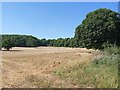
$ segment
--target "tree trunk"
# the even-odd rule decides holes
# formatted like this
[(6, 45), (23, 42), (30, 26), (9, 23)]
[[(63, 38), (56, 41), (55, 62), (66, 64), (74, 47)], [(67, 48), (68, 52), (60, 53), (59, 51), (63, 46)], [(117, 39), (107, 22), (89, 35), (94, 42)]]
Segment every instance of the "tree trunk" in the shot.
[(7, 48), (7, 51), (11, 50), (9, 49), (11, 48)]

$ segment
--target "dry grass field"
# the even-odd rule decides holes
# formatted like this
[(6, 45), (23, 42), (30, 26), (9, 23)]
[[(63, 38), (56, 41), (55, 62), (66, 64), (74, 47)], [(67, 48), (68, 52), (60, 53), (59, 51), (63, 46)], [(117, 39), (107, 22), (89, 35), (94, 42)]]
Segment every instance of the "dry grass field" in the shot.
[(2, 51), (2, 87), (16, 88), (25, 88), (29, 87), (30, 88), (51, 87), (64, 87), (68, 88), (73, 87), (80, 87), (80, 85), (73, 82), (73, 80), (69, 79), (63, 79), (53, 74), (53, 71), (58, 70), (59, 72), (59, 68), (63, 70), (67, 68), (71, 67), (78, 64), (79, 63), (88, 63), (96, 56), (94, 52), (96, 51), (92, 50), (87, 50), (84, 48), (73, 48), (55, 47), (41, 47), (33, 48), (15, 47), (10, 51)]

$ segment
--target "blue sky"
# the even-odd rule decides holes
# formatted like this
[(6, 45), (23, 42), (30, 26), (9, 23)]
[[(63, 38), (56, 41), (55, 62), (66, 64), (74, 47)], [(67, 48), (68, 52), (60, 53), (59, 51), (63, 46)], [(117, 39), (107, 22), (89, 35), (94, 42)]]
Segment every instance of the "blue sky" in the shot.
[(35, 36), (39, 38), (57, 38), (62, 37), (60, 38), (73, 37), (74, 35), (75, 29), (80, 23), (81, 25), (82, 20), (85, 18), (86, 14), (97, 9), (102, 8), (106, 8), (110, 9), (114, 11), (118, 11), (118, 3), (116, 2), (105, 2), (107, 3), (93, 2), (57, 2), (59, 3), (51, 2), (46, 3), (42, 2), (34, 3), (36, 2), (4, 2), (2, 5), (2, 27), (3, 25), (2, 33), (7, 34), (22, 34), (31, 35)]

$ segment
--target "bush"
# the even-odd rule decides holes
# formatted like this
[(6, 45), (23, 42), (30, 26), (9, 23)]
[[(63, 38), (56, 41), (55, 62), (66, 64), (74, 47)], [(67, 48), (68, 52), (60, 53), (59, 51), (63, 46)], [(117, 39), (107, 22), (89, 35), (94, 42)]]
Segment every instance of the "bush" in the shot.
[(108, 56), (103, 56), (103, 57), (96, 59), (94, 59), (92, 63), (94, 64), (92, 65), (104, 65), (112, 67), (110, 66), (114, 65), (117, 65), (118, 63), (118, 57), (116, 56), (110, 56), (112, 57)]
[(105, 53), (107, 53), (111, 55), (119, 55), (120, 53), (120, 47), (114, 46), (112, 47), (108, 47), (104, 49)]

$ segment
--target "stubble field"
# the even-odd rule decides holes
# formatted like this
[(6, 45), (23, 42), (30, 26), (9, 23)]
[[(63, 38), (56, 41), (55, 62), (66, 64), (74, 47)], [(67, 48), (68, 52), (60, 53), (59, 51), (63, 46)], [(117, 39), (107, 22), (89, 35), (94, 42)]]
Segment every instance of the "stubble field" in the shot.
[(73, 48), (55, 47), (46, 47), (28, 48), (21, 48), (16, 47), (9, 51), (2, 51), (2, 87), (6, 87), (13, 88), (17, 87), (22, 88), (28, 88), (26, 87), (32, 88), (37, 87), (35, 88), (42, 87), (80, 87), (79, 83), (78, 85), (74, 84), (73, 80), (70, 79), (68, 80), (63, 79), (58, 76), (53, 74), (54, 71), (57, 70), (59, 71), (59, 68), (64, 70), (65, 69), (75, 65), (79, 63), (87, 63), (91, 61), (94, 56), (92, 52), (95, 52), (92, 50), (87, 50), (83, 48)]

